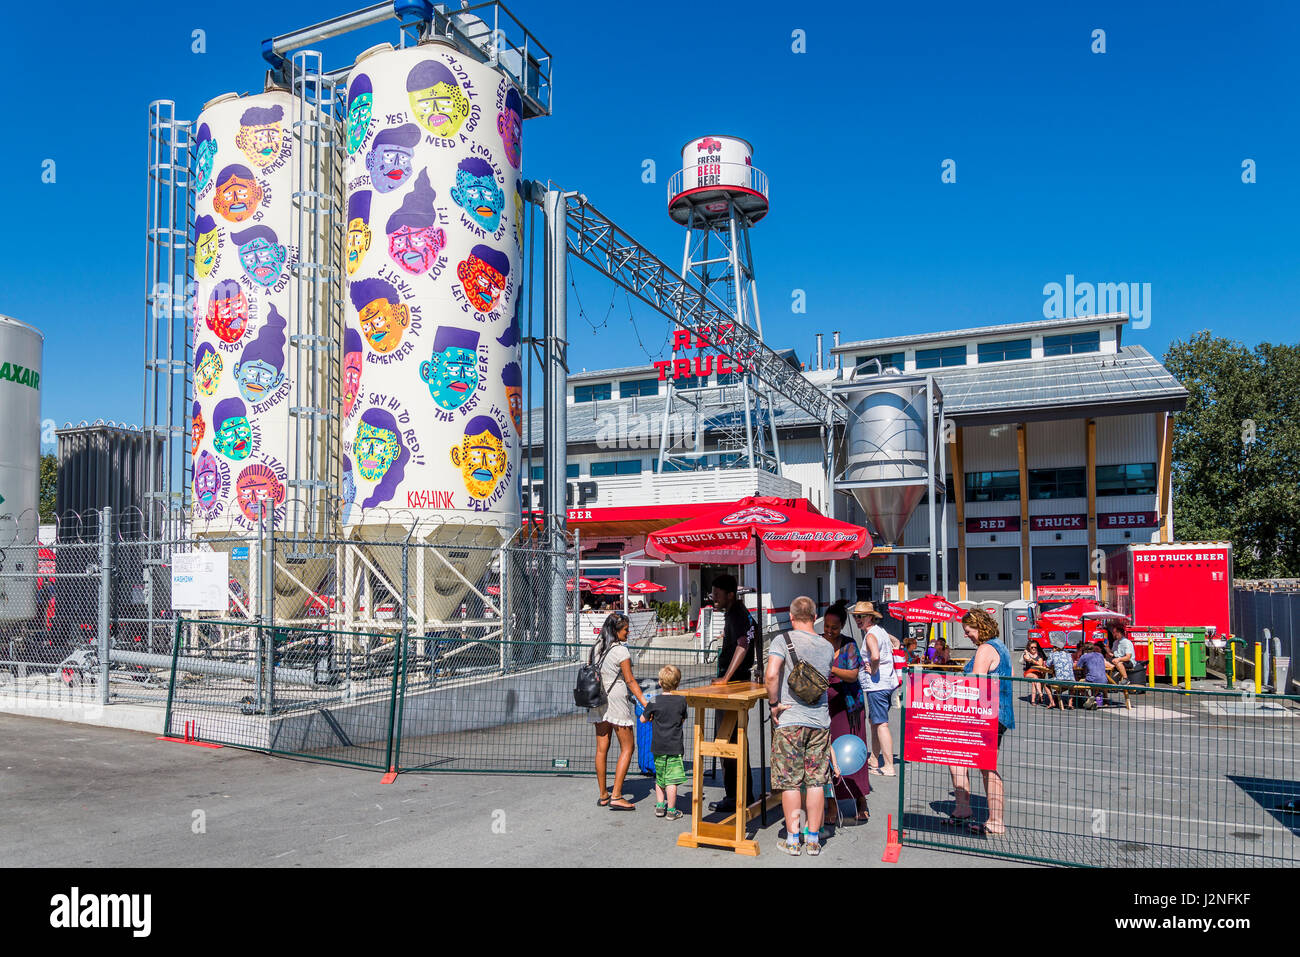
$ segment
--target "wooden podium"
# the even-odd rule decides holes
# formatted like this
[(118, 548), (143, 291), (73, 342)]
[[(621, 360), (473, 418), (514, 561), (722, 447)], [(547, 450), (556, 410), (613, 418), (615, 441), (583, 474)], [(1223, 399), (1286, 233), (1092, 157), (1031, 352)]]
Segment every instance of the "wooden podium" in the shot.
[[(759, 800), (718, 822), (703, 822), (703, 766), (705, 757), (712, 756), (737, 760), (737, 795), (748, 795), (748, 727), (750, 706), (766, 698), (767, 692), (763, 684), (751, 682), (732, 682), (675, 691), (695, 709), (692, 792), (691, 830), (678, 836), (678, 846), (695, 847), (705, 845), (731, 848), (743, 855), (758, 856), (759, 849), (756, 841), (746, 839), (747, 822), (762, 813), (765, 803), (770, 807), (780, 803), (779, 795), (762, 795)], [(706, 710), (722, 711), (716, 738), (708, 741), (705, 737)], [(728, 743), (733, 729), (737, 731), (736, 743)], [(760, 790), (765, 790), (766, 782), (760, 780)]]

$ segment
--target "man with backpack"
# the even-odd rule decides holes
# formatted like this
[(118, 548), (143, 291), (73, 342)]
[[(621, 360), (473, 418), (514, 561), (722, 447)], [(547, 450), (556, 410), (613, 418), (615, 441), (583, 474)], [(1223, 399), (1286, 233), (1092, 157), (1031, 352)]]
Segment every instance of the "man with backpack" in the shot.
[[(744, 603), (737, 598), (737, 579), (727, 573), (712, 580), (712, 593), (715, 609), (724, 615), (724, 628), (717, 663), (717, 684), (751, 681), (755, 652), (753, 644), (754, 634), (754, 623)], [(737, 760), (723, 758), (725, 799), (709, 804), (710, 811), (729, 813), (737, 809)], [(714, 714), (715, 737), (719, 723), (726, 712), (719, 711)], [(738, 729), (733, 728), (728, 743), (737, 742)], [(752, 782), (747, 765), (746, 781)], [(751, 795), (746, 795), (745, 807), (750, 803)]]
[[(810, 857), (821, 854), (820, 833), (825, 807), (825, 785), (829, 782), (833, 758), (830, 741), (830, 719), (827, 692), (834, 651), (830, 643), (814, 631), (815, 606), (811, 598), (800, 596), (789, 605), (792, 630), (773, 641), (764, 677), (774, 726), (771, 750), (771, 789), (781, 792), (787, 837), (779, 849), (795, 857), (805, 850)], [(806, 828), (802, 827), (806, 803)]]

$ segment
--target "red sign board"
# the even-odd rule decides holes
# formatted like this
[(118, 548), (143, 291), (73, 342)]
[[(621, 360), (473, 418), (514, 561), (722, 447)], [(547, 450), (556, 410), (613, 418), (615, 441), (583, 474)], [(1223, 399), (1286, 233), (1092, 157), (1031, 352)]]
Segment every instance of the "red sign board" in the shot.
[(1048, 515), (1038, 515), (1030, 517), (1030, 531), (1064, 531), (1087, 530), (1087, 516), (1085, 512), (1080, 514)]
[(721, 375), (745, 372), (744, 362), (734, 362), (724, 354), (700, 353), (693, 358), (678, 356), (679, 352), (690, 350), (708, 350), (728, 346), (732, 340), (735, 328), (735, 323), (721, 323), (713, 327), (702, 327), (694, 331), (680, 329), (674, 331), (672, 343), (673, 359), (654, 361), (659, 380), (700, 377), (706, 378), (713, 373), (716, 359), (716, 371)]
[(965, 524), (967, 533), (992, 532), (1003, 532), (1020, 531), (1020, 520), (1018, 516), (984, 516), (986, 517), (967, 518)]
[(908, 692), (905, 721), (904, 760), (991, 770), (996, 769), (999, 692), (999, 680), (995, 677), (929, 672), (921, 672), (908, 675)]
[(1045, 601), (1070, 601), (1082, 599), (1098, 599), (1099, 595), (1097, 586), (1081, 585), (1040, 585), (1035, 588), (1036, 600), (1040, 602)]
[(1154, 511), (1148, 512), (1126, 512), (1098, 513), (1098, 528), (1103, 529), (1134, 528), (1158, 527), (1158, 513)]
[(1128, 628), (1125, 634), (1135, 647), (1135, 655), (1138, 660), (1148, 660), (1149, 650), (1154, 643), (1155, 655), (1169, 655), (1171, 651), (1171, 639), (1163, 628), (1148, 629), (1140, 628)]
[(897, 565), (880, 565), (875, 568), (873, 572), (874, 577), (878, 579), (886, 579), (897, 580)]

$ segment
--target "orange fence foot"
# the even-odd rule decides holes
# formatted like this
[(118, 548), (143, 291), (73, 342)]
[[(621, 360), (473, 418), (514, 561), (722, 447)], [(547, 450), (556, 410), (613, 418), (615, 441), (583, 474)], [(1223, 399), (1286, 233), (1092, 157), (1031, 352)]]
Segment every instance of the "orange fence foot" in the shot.
[(895, 831), (892, 825), (892, 814), (887, 816), (887, 841), (885, 850), (882, 856), (882, 862), (898, 864), (901, 852), (901, 831)]
[(390, 767), (389, 771), (385, 774), (381, 780), (381, 784), (391, 784), (396, 780), (397, 774), (395, 768)]

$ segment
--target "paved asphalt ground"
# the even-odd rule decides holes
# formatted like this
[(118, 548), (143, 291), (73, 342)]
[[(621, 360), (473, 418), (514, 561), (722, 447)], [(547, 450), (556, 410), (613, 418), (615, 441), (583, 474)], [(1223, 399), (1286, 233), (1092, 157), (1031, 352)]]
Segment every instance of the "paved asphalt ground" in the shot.
[[(782, 827), (776, 820), (758, 832), (759, 858), (740, 858), (725, 850), (677, 848), (675, 835), (688, 827), (687, 818), (673, 824), (653, 816), (652, 780), (630, 775), (627, 790), (640, 802), (635, 813), (612, 812), (595, 806), (596, 788), (593, 777), (450, 774), (404, 774), (386, 786), (378, 773), (273, 757), (229, 748), (217, 750), (159, 741), (146, 734), (0, 714), (0, 864), (11, 866), (131, 867), (138, 866), (271, 867), (338, 866), (582, 866), (597, 858), (607, 866), (809, 867), (880, 866), (885, 843), (885, 813), (897, 804), (896, 779), (883, 781), (871, 798), (872, 822), (831, 835), (820, 859), (790, 858), (774, 849)], [(903, 866), (997, 866), (999, 861), (948, 851), (904, 847)], [(194, 832), (201, 811), (206, 833)]]

